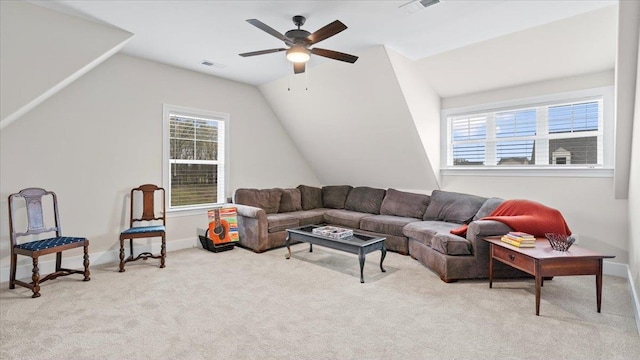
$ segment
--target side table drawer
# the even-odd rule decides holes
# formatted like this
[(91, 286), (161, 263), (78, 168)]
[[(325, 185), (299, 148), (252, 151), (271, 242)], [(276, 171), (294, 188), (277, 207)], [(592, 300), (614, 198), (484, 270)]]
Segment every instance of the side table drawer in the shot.
[(511, 266), (526, 272), (533, 275), (535, 274), (535, 261), (531, 258), (510, 250), (497, 245), (492, 245), (493, 250), (492, 254), (493, 258), (497, 259)]

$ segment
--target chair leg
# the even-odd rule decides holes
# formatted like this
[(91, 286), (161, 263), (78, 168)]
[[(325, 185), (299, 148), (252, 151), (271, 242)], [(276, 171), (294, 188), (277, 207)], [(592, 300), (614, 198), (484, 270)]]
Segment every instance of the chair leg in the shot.
[(32, 272), (33, 292), (32, 298), (36, 298), (41, 296), (40, 291), (40, 286), (39, 282), (40, 280), (38, 264), (38, 259), (37, 257), (33, 257), (33, 268)]
[(12, 253), (11, 258), (10, 276), (9, 287), (11, 289), (15, 289), (16, 272), (17, 264), (17, 254), (13, 254)]
[(88, 248), (88, 244), (85, 244), (83, 248), (84, 254), (84, 259), (83, 263), (84, 267), (84, 277), (83, 281), (90, 281), (89, 259)]
[(161, 247), (161, 261), (160, 268), (164, 268), (165, 267), (166, 249), (166, 238), (164, 232), (162, 236)]
[(123, 272), (125, 271), (124, 266), (124, 259), (125, 255), (124, 244), (124, 240), (121, 236), (120, 241), (120, 253), (119, 257), (120, 259), (119, 268), (119, 272)]
[(62, 252), (57, 252), (56, 255), (56, 263), (55, 272), (60, 271), (61, 267)]

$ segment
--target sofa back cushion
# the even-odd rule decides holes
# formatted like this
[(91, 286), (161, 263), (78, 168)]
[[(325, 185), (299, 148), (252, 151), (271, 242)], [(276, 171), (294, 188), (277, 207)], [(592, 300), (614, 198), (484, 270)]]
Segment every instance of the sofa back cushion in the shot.
[(340, 209), (344, 209), (346, 200), (349, 193), (353, 187), (349, 185), (342, 185), (338, 186), (326, 186), (322, 187), (322, 199), (323, 207), (327, 208)]
[(499, 205), (505, 201), (504, 199), (496, 197), (493, 197), (486, 200), (476, 214), (473, 219), (474, 221), (491, 215), (491, 214)]
[(348, 194), (345, 204), (345, 209), (360, 212), (374, 214), (379, 214), (381, 205), (385, 196), (386, 191), (384, 189), (380, 189), (368, 187), (354, 187)]
[(310, 210), (323, 207), (322, 196), (322, 190), (321, 188), (303, 185), (299, 185), (297, 188), (301, 194), (301, 205), (303, 210)]
[(276, 213), (278, 212), (282, 195), (282, 189), (279, 189), (237, 189), (234, 198), (235, 203), (245, 205), (257, 207), (264, 209), (267, 214)]
[(426, 195), (400, 191), (390, 188), (386, 192), (386, 194), (380, 208), (380, 214), (385, 215), (390, 215), (422, 219), (430, 201), (430, 196)]
[(479, 196), (467, 194), (437, 190), (434, 190), (431, 195), (429, 203), (422, 220), (430, 220), (443, 221), (462, 224), (471, 222), (478, 211), (487, 199)]
[(302, 210), (301, 195), (301, 191), (297, 189), (282, 189), (282, 194), (278, 211), (280, 213), (298, 211)]

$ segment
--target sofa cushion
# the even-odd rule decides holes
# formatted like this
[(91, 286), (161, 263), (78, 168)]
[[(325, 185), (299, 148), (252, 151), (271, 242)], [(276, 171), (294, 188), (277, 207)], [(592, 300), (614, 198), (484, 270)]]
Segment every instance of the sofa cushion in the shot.
[(430, 201), (430, 197), (428, 195), (405, 192), (389, 188), (387, 191), (380, 208), (380, 214), (385, 215), (392, 215), (404, 217), (410, 217), (420, 219), (422, 219)]
[(431, 242), (431, 248), (443, 254), (448, 255), (471, 255), (471, 245), (470, 241), (465, 238), (455, 235), (448, 233), (438, 233), (432, 237)]
[(301, 199), (301, 195), (300, 191), (296, 188), (297, 189), (282, 189), (282, 194), (278, 211), (280, 213), (298, 211), (302, 210)]
[(433, 237), (439, 233), (447, 233), (451, 230), (459, 227), (459, 224), (440, 221), (420, 221), (418, 222), (413, 222), (406, 225), (403, 230), (404, 235), (417, 241), (425, 245), (430, 246)]
[(426, 210), (424, 215), (423, 220), (433, 220), (450, 222), (462, 224), (470, 222), (483, 204), (487, 199), (479, 196), (467, 194), (452, 192), (438, 190), (434, 190), (431, 196), (429, 205)]
[(322, 190), (321, 188), (303, 185), (299, 185), (297, 188), (301, 194), (301, 202), (302, 210), (309, 210), (323, 207), (322, 198)]
[(235, 203), (245, 205), (262, 208), (268, 214), (277, 213), (279, 208), (282, 194), (282, 189), (276, 189), (237, 189), (235, 193), (234, 200)]
[(288, 228), (294, 228), (299, 226), (299, 220), (295, 217), (285, 213), (280, 213), (276, 214), (267, 214), (268, 228), (268, 233), (273, 233), (286, 230)]
[(493, 197), (486, 200), (476, 214), (473, 219), (474, 221), (489, 216), (499, 205), (505, 201), (504, 199), (495, 197)]
[(348, 210), (334, 209), (330, 209), (325, 212), (324, 217), (325, 221), (330, 224), (339, 226), (343, 226), (355, 229), (358, 229), (360, 225), (360, 220), (365, 217), (370, 216), (371, 214), (356, 212)]
[(385, 196), (386, 191), (384, 189), (380, 189), (368, 187), (354, 187), (348, 194), (345, 204), (345, 209), (355, 211), (373, 214), (379, 214), (381, 205)]
[(400, 236), (404, 236), (403, 231), (404, 226), (412, 222), (417, 222), (421, 220), (409, 217), (402, 217), (387, 215), (373, 215), (362, 218), (360, 222), (360, 229), (377, 233)]
[(322, 199), (323, 207), (327, 208), (338, 209), (344, 209), (346, 200), (349, 193), (353, 187), (349, 185), (343, 185), (339, 186), (326, 186), (322, 187)]
[(325, 208), (316, 208), (318, 209), (306, 210), (299, 211), (288, 213), (288, 214), (298, 219), (300, 226), (309, 225), (315, 225), (320, 224), (325, 222), (324, 213), (328, 210)]

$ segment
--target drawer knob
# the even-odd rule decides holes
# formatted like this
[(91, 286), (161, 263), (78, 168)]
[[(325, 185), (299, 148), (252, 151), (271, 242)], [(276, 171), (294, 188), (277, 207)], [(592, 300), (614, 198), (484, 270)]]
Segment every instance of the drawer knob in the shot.
[(509, 257), (510, 260), (513, 261), (515, 260), (515, 256), (510, 254)]

